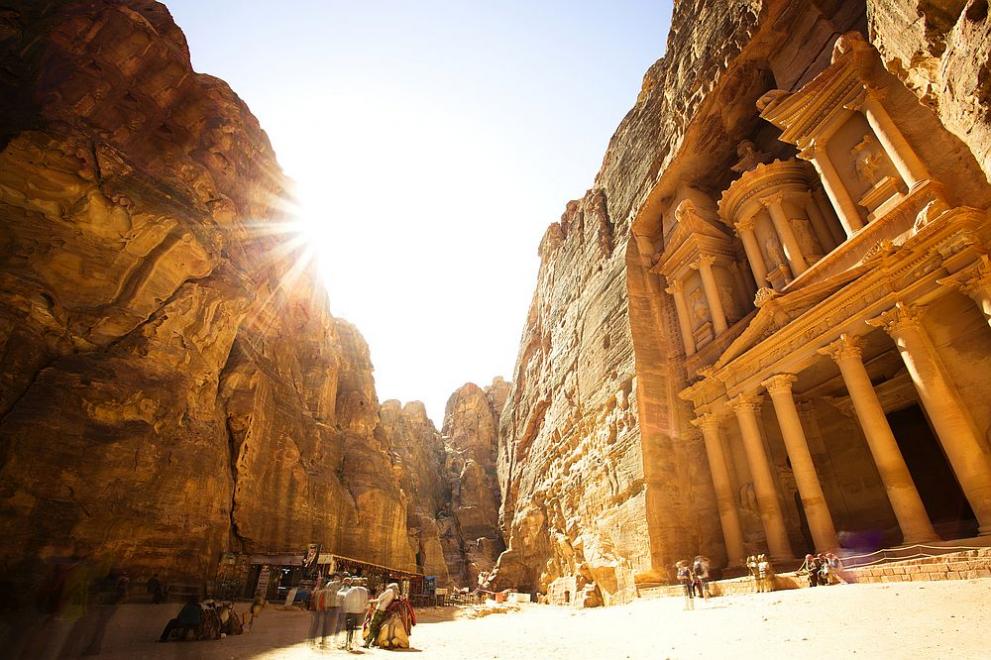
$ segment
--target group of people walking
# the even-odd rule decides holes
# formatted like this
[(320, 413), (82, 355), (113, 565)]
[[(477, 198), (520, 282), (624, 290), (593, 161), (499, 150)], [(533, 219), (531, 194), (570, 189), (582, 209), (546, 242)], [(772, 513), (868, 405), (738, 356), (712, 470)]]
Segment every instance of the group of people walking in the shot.
[(675, 565), (677, 578), (683, 587), (685, 596), (685, 609), (694, 609), (694, 600), (696, 596), (707, 600), (710, 595), (709, 590), (710, 561), (706, 556), (695, 556), (694, 561), (680, 560)]
[(803, 566), (799, 569), (799, 573), (807, 573), (810, 587), (827, 586), (837, 581), (843, 581), (839, 556), (832, 553), (820, 553), (815, 555), (807, 554)]
[(313, 615), (309, 638), (318, 646), (326, 646), (328, 637), (335, 639), (344, 631), (344, 638), (337, 646), (343, 650), (352, 650), (356, 644), (355, 633), (359, 630), (364, 631), (365, 648), (375, 645), (391, 648), (408, 648), (411, 629), (415, 622), (415, 615), (409, 601), (402, 595), (398, 583), (389, 583), (379, 594), (368, 587), (365, 578), (336, 574), (322, 584), (318, 583), (310, 597), (310, 605)]

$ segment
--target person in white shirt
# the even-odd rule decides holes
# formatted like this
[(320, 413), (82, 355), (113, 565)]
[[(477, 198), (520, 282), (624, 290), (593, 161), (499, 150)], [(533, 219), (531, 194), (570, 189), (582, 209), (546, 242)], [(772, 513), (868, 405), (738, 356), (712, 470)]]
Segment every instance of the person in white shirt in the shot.
[(354, 631), (360, 627), (369, 600), (368, 591), (363, 585), (354, 585), (354, 581), (350, 578), (345, 578), (342, 587), (336, 594), (345, 618), (346, 639), (343, 649), (352, 650)]
[(320, 645), (325, 644), (326, 637), (330, 635), (332, 644), (340, 629), (341, 618), (337, 600), (337, 593), (343, 584), (340, 575), (334, 574), (321, 591), (320, 604), (323, 616), (320, 633)]
[(395, 583), (390, 583), (382, 592), (375, 601), (375, 612), (369, 627), (369, 637), (364, 646), (368, 648), (374, 643), (385, 618), (387, 609), (399, 593), (399, 586)]
[(312, 644), (319, 644), (318, 638), (323, 637), (324, 619), (324, 613), (321, 601), (323, 592), (321, 580), (318, 578), (310, 594), (309, 607), (312, 617), (309, 632), (309, 638)]

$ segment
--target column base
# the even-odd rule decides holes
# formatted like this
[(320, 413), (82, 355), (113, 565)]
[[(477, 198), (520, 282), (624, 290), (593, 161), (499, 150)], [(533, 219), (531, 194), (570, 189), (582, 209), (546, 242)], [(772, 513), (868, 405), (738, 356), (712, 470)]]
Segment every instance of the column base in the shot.
[[(931, 536), (912, 537), (912, 538), (907, 537), (903, 538), (902, 545), (908, 545), (923, 544), (936, 541), (940, 541), (942, 540), (936, 533)], [(991, 529), (989, 529), (987, 533), (991, 534)]]
[(991, 525), (984, 526), (980, 526), (978, 529), (978, 536), (991, 536)]

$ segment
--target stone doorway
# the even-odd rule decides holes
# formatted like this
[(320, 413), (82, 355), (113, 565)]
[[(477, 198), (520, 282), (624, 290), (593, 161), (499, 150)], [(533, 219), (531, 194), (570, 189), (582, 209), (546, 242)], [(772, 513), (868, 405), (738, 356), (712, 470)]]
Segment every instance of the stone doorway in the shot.
[(930, 518), (939, 535), (945, 539), (973, 537), (977, 535), (977, 520), (936, 437), (919, 405), (914, 404), (906, 408), (887, 414), (888, 421)]

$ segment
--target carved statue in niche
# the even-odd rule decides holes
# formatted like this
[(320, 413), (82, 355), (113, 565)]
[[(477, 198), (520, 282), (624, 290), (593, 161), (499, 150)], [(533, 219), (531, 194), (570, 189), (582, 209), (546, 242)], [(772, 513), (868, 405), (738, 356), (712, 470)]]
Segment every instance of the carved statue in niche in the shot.
[(731, 319), (738, 319), (741, 315), (737, 299), (735, 295), (733, 286), (725, 283), (720, 283), (718, 287), (719, 293), (724, 309)]
[(755, 144), (749, 140), (743, 140), (738, 144), (737, 153), (739, 160), (735, 165), (731, 166), (731, 170), (740, 174), (747, 172), (756, 168), (758, 164), (763, 164), (771, 161), (771, 156), (763, 151), (758, 150)]
[(772, 268), (787, 264), (783, 251), (779, 242), (775, 236), (768, 236), (765, 243), (765, 249), (768, 261)]
[(804, 218), (790, 218), (790, 224), (804, 256), (819, 255), (823, 255), (823, 250), (819, 245), (808, 220)]
[(864, 136), (862, 141), (852, 148), (852, 153), (855, 159), (855, 169), (859, 179), (869, 187), (873, 186), (884, 176), (891, 174), (889, 164), (883, 149), (874, 136), (869, 133)]
[(698, 325), (704, 323), (708, 317), (708, 307), (701, 290), (698, 288), (695, 288), (690, 295), (690, 303), (694, 325)]

